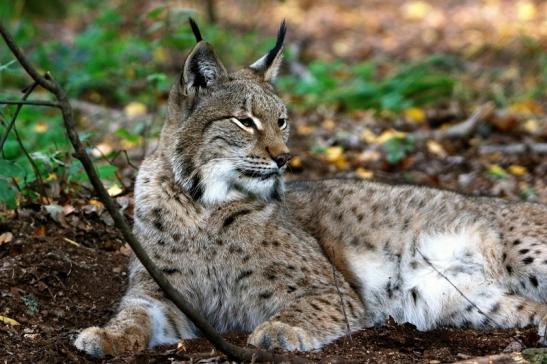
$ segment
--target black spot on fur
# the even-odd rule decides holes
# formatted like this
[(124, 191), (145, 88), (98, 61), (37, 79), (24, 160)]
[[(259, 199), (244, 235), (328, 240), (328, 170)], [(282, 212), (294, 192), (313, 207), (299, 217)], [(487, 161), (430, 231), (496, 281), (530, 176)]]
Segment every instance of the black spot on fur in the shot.
[(523, 249), (519, 250), (520, 255), (521, 254), (525, 254), (529, 252), (531, 250), (527, 249)]
[(243, 279), (247, 278), (254, 273), (253, 272), (252, 270), (243, 270), (236, 278), (236, 282), (238, 282), (242, 280)]
[(516, 309), (518, 310), (516, 311), (520, 311), (524, 309), (524, 305), (523, 304), (519, 304), (520, 305), (517, 305)]
[(161, 246), (164, 246), (166, 244), (165, 241), (160, 239), (160, 240), (157, 241), (157, 244)]
[(521, 261), (523, 262), (523, 263), (527, 265), (531, 264), (532, 262), (533, 264), (534, 258), (532, 257), (527, 257)]
[(511, 266), (510, 265), (506, 265), (506, 269), (508, 273), (509, 274), (511, 275), (513, 270)]
[(295, 291), (296, 291), (297, 288), (291, 285), (287, 286), (287, 293), (291, 293)]
[(259, 297), (262, 299), (268, 299), (272, 297), (273, 296), (273, 292), (269, 291), (265, 291), (267, 292), (263, 292), (259, 294)]
[(224, 243), (221, 239), (217, 239), (216, 242), (216, 243), (218, 246), (222, 246)]
[(252, 211), (248, 209), (244, 209), (242, 210), (236, 211), (236, 212), (226, 218), (223, 223), (223, 228), (225, 228), (231, 225), (235, 220), (235, 219), (239, 217), (250, 213)]
[(310, 306), (317, 311), (322, 311), (321, 307), (316, 304), (312, 302), (310, 302)]
[(192, 177), (188, 191), (193, 200), (198, 200), (202, 198), (204, 191), (203, 192), (203, 187), (201, 184), (201, 180), (200, 178), (197, 174)]
[(502, 260), (505, 261), (507, 257), (507, 255), (508, 254), (504, 253), (502, 255)]
[(169, 274), (180, 273), (180, 270), (176, 268), (163, 268), (162, 271), (163, 272), (166, 274)]
[(490, 313), (493, 314), (499, 311), (500, 307), (500, 304), (499, 303), (495, 303), (490, 310)]
[(533, 275), (532, 274), (529, 278), (529, 279), (531, 283), (534, 287), (538, 287), (539, 283), (537, 277)]
[(517, 239), (513, 241), (513, 245), (515, 246), (521, 244), (521, 241), (518, 239)]
[(412, 289), (411, 292), (412, 297), (414, 304), (416, 304), (418, 299), (418, 294), (416, 290), (417, 289)]
[(228, 251), (228, 252), (234, 254), (232, 253), (236, 253), (240, 254), (243, 253), (243, 249), (240, 247), (236, 245), (230, 245)]

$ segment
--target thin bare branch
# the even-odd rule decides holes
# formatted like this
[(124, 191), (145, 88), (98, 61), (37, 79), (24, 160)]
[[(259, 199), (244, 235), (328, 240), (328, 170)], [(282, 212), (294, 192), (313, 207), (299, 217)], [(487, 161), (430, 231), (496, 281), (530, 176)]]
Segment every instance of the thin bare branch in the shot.
[(508, 154), (521, 154), (528, 153), (547, 154), (547, 143), (514, 143), (516, 144), (498, 145), (485, 145), (479, 147), (479, 153), (484, 155), (485, 154), (490, 154), (499, 153), (507, 155)]
[(280, 362), (309, 363), (309, 360), (302, 358), (290, 358), (284, 355), (276, 354), (268, 351), (243, 348), (227, 342), (191, 304), (171, 284), (165, 276), (152, 261), (145, 250), (132, 232), (130, 227), (114, 200), (110, 197), (99, 177), (91, 159), (82, 144), (75, 127), (72, 108), (66, 93), (50, 74), (46, 74), (45, 78), (39, 75), (10, 36), (4, 27), (0, 23), (0, 32), (6, 43), (21, 64), (36, 83), (47, 89), (55, 95), (62, 113), (64, 125), (70, 141), (75, 151), (75, 155), (81, 162), (91, 183), (100, 199), (113, 219), (116, 226), (132, 249), (139, 260), (166, 295), (195, 325), (208, 340), (220, 351), (224, 353), (231, 359), (239, 361), (250, 361), (254, 359), (258, 362)]
[(45, 101), (39, 100), (0, 100), (0, 105), (4, 104), (5, 105), (20, 105), (20, 106), (25, 105), (40, 106), (51, 107), (55, 107), (57, 108), (61, 106), (58, 103), (54, 102)]
[(346, 311), (344, 302), (343, 297), (341, 293), (336, 275), (336, 271), (334, 263), (335, 259), (335, 252), (333, 247), (332, 252), (331, 262), (333, 278), (337, 292), (339, 297), (343, 315), (345, 320), (346, 326), (346, 332), (347, 338), (348, 336), (351, 343), (352, 339), (352, 338), (350, 326)]
[(4, 145), (8, 137), (11, 130), (13, 130), (16, 140), (21, 150), (29, 162), (38, 183), (38, 189), (40, 194), (43, 199), (48, 200), (44, 182), (41, 175), (39, 170), (35, 162), (30, 154), (27, 150), (23, 143), (15, 126), (15, 123), (24, 103), (26, 99), (27, 99), (37, 86), (36, 81), (31, 84), (23, 90), (24, 94), (22, 98), (22, 102), (18, 104), (9, 124), (7, 125), (1, 140), (0, 141), (0, 149), (4, 154)]

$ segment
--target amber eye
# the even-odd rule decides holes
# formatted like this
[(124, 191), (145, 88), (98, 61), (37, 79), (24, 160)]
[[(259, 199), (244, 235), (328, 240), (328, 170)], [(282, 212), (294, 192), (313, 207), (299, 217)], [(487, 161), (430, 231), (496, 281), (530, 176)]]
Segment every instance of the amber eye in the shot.
[(285, 118), (282, 118), (278, 119), (278, 127), (282, 130), (286, 128), (287, 124), (287, 120)]
[(245, 118), (243, 119), (238, 119), (238, 120), (242, 125), (246, 127), (251, 128), (255, 126), (254, 121), (250, 118)]

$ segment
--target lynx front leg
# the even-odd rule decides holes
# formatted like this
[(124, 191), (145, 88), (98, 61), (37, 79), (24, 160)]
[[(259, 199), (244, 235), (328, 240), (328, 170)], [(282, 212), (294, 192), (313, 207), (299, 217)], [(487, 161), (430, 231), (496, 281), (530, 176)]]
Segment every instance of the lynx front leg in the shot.
[(296, 302), (257, 327), (248, 339), (248, 343), (257, 347), (262, 347), (268, 349), (279, 348), (290, 351), (307, 351), (319, 348), (346, 334), (348, 324), (351, 331), (356, 331), (363, 327), (364, 306), (356, 295), (348, 294), (342, 296), (344, 304), (343, 309), (340, 297), (337, 293), (326, 293), (318, 295), (312, 295), (299, 298)]
[(130, 351), (137, 352), (156, 345), (174, 343), (183, 338), (190, 338), (195, 337), (193, 328), (184, 315), (177, 310), (171, 302), (163, 301), (146, 296), (124, 298), (119, 312), (104, 328), (96, 327), (89, 327), (80, 333), (74, 343), (77, 348), (94, 357), (103, 357), (107, 355), (115, 356), (121, 353)]

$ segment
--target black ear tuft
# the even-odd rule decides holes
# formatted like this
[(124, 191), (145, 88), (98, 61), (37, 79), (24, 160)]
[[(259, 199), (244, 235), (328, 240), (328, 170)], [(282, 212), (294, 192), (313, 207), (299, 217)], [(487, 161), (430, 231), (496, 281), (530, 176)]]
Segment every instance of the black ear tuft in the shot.
[(196, 39), (197, 44), (198, 43), (203, 40), (203, 39), (198, 26), (195, 22), (190, 16), (188, 19), (193, 33)]
[(265, 61), (265, 65), (269, 67), (273, 62), (276, 57), (283, 46), (284, 40), (286, 33), (287, 28), (285, 19), (284, 19), (281, 24), (279, 30), (278, 29), (277, 40), (275, 46), (267, 53)]

